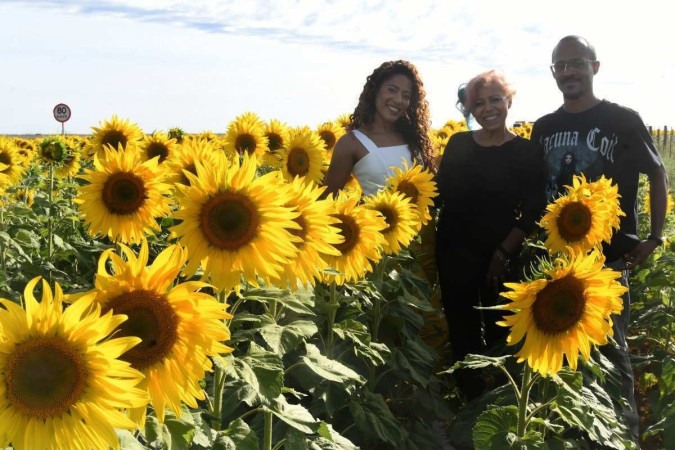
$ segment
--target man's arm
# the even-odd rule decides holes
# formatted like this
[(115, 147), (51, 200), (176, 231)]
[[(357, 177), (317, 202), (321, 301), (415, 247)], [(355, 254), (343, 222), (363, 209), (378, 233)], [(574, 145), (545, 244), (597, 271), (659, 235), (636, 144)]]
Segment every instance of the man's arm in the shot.
[[(648, 173), (650, 195), (651, 227), (650, 235), (658, 237), (662, 237), (667, 205), (667, 192), (668, 181), (666, 172), (664, 166), (662, 164)], [(654, 240), (647, 239), (638, 244), (633, 250), (624, 256), (628, 267), (639, 265), (645, 261), (659, 244)]]

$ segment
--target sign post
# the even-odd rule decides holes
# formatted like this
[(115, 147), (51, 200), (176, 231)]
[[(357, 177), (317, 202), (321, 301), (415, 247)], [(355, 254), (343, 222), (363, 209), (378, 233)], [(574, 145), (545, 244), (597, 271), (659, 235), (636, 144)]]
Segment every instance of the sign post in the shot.
[(54, 117), (57, 121), (61, 123), (62, 127), (62, 135), (65, 136), (64, 123), (70, 119), (71, 115), (71, 111), (70, 107), (63, 103), (59, 103), (54, 107), (53, 112)]

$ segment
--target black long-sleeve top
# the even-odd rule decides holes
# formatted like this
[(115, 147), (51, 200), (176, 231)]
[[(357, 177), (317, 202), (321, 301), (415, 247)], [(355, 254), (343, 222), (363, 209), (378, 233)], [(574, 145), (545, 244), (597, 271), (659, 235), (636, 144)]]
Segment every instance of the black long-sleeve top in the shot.
[(439, 194), (435, 205), (441, 208), (437, 234), (439, 240), (463, 248), (473, 247), (477, 249), (496, 248), (515, 226), (527, 233), (531, 233), (542, 214), (546, 204), (545, 187), (545, 164), (543, 150), (540, 145), (523, 138), (517, 137), (499, 146), (483, 147), (475, 142), (471, 132), (462, 132), (452, 136), (447, 145), (441, 161), (437, 177)]

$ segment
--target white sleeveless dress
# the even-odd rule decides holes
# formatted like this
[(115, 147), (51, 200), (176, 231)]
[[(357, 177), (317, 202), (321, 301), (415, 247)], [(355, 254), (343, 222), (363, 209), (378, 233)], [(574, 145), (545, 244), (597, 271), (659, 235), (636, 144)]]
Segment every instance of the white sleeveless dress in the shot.
[(409, 168), (412, 164), (411, 155), (407, 144), (392, 146), (379, 147), (369, 138), (363, 133), (357, 130), (353, 130), (352, 133), (364, 146), (368, 150), (368, 154), (361, 158), (354, 166), (352, 172), (357, 179), (365, 197), (375, 193), (386, 185), (386, 181), (394, 172), (392, 167), (404, 168), (406, 162)]

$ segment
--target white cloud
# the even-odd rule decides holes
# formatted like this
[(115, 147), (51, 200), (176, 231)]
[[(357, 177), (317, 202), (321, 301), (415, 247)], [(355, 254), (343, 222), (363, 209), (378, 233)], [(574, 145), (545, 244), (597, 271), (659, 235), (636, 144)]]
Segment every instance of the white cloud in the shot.
[(115, 113), (136, 120), (146, 131), (178, 125), (189, 131), (208, 129), (221, 133), (234, 116), (248, 109), (295, 124), (315, 124), (352, 110), (367, 75), (385, 59), (409, 59), (417, 65), (425, 82), (435, 124), (460, 116), (454, 108), (456, 86), (482, 70), (502, 68), (519, 89), (511, 113), (512, 120), (532, 120), (558, 106), (562, 101), (548, 70), (551, 50), (559, 38), (567, 34), (582, 34), (595, 44), (602, 66), (596, 80), (596, 93), (638, 110), (647, 122), (661, 125), (673, 120), (671, 106), (675, 101), (672, 85), (675, 62), (668, 54), (673, 35), (670, 21), (647, 1), (629, 8), (612, 3), (571, 0), (566, 3), (528, 0), (517, 2), (464, 0), (449, 2), (426, 0), (349, 1), (203, 1), (113, 0), (92, 2), (84, 0), (58, 1), (41, 0), (30, 2), (11, 1), (0, 4), (4, 25), (0, 27), (1, 55), (8, 67), (0, 95), (12, 110), (12, 115), (0, 124), (0, 132), (54, 132), (61, 129), (51, 116), (51, 107), (60, 102), (72, 103), (73, 117), (67, 125), (72, 132), (87, 132), (89, 127)]

